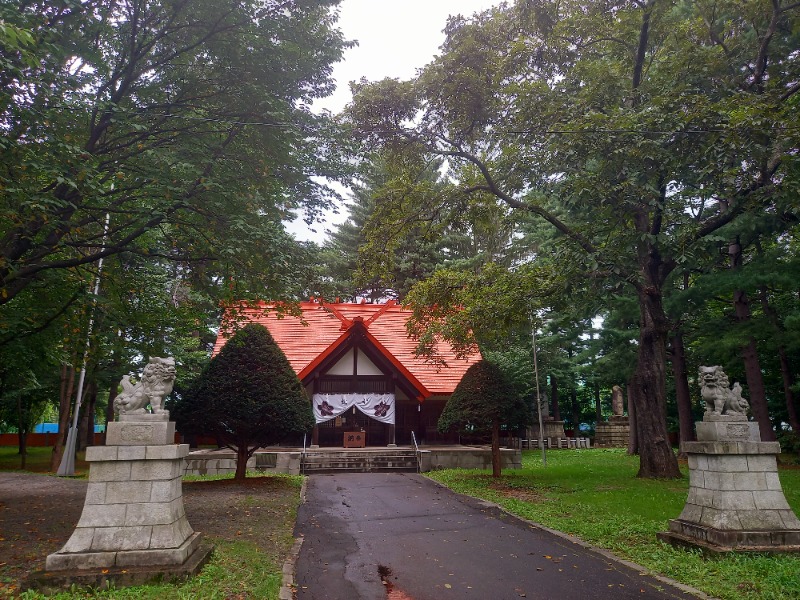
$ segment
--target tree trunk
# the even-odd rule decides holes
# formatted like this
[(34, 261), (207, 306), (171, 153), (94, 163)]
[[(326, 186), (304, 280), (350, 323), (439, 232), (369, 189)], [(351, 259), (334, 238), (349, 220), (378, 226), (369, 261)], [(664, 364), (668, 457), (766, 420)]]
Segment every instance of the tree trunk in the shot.
[[(756, 341), (753, 336), (748, 336), (748, 342), (741, 349), (741, 356), (744, 364), (749, 396), (748, 400), (754, 417), (758, 423), (762, 441), (775, 441), (776, 437), (769, 416), (764, 385), (758, 355)], [(736, 318), (741, 325), (745, 325), (749, 322), (751, 315), (748, 297), (744, 290), (735, 290), (733, 296), (733, 302)], [(738, 240), (729, 245), (729, 254), (731, 258), (731, 267), (734, 271), (742, 265), (742, 247)]]
[(593, 389), (595, 402), (596, 414), (596, 423), (598, 424), (603, 422), (602, 412), (602, 408), (599, 383), (595, 382), (593, 385)]
[(18, 439), (20, 459), (20, 469), (25, 471), (27, 463), (27, 438), (29, 433), (27, 429), (18, 431)]
[(695, 440), (694, 424), (686, 363), (685, 347), (682, 332), (676, 329), (671, 339), (671, 360), (673, 375), (676, 391), (676, 398), (679, 420), (679, 437), (681, 442), (691, 441)]
[(53, 472), (57, 471), (60, 465), (64, 450), (64, 446), (70, 421), (71, 400), (73, 391), (75, 370), (72, 365), (62, 364), (61, 373), (61, 380), (59, 404), (59, 415), (58, 428), (50, 466), (50, 470)]
[(115, 421), (114, 400), (118, 394), (120, 377), (119, 372), (122, 366), (119, 357), (119, 353), (115, 350), (113, 354), (109, 368), (110, 373), (112, 373), (112, 381), (109, 388), (108, 401), (105, 413), (106, 420), (106, 424)]
[(18, 393), (17, 398), (17, 411), (18, 433), (18, 452), (20, 456), (20, 467), (23, 471), (26, 467), (27, 455), (27, 443), (28, 427), (30, 419), (24, 414), (22, 395)]
[(251, 453), (248, 452), (248, 445), (244, 443), (237, 445), (237, 460), (234, 480), (242, 482), (246, 479), (247, 462)]
[(793, 390), (794, 384), (794, 378), (785, 346), (782, 340), (786, 332), (784, 327), (780, 321), (777, 312), (769, 303), (768, 291), (766, 287), (762, 286), (760, 290), (760, 302), (765, 315), (767, 316), (775, 332), (778, 341), (777, 348), (783, 385), (787, 411), (787, 416), (791, 429), (796, 435), (800, 435), (800, 417), (798, 417), (798, 412)]
[(629, 440), (627, 453), (630, 455), (637, 455), (639, 452), (638, 437), (636, 423), (636, 412), (634, 396), (634, 378), (632, 375), (626, 387), (627, 397), (627, 405), (629, 421)]
[(93, 380), (87, 387), (87, 392), (82, 405), (83, 413), (80, 420), (79, 437), (78, 449), (83, 450), (94, 444), (94, 415), (97, 396), (97, 384)]
[(112, 382), (109, 388), (108, 403), (106, 407), (105, 415), (106, 419), (106, 434), (103, 438), (103, 443), (105, 446), (105, 440), (107, 435), (108, 427), (108, 423), (111, 423), (115, 421), (115, 413), (113, 404), (118, 392), (119, 383)]
[(780, 345), (778, 349), (782, 377), (788, 417), (790, 426), (795, 435), (800, 435), (800, 420), (793, 391), (794, 379), (790, 366), (789, 360), (784, 346)]
[(762, 441), (776, 441), (776, 436), (769, 415), (766, 399), (765, 391), (755, 339), (751, 336), (748, 342), (741, 350), (741, 354), (744, 364), (747, 383), (750, 396), (749, 401), (754, 418), (758, 423)]
[(576, 437), (580, 437), (580, 429), (581, 413), (577, 398), (577, 390), (573, 381), (570, 393), (570, 405), (573, 425)]
[(497, 478), (501, 477), (501, 464), (500, 441), (500, 424), (499, 420), (495, 419), (492, 424), (491, 442), (492, 462), (492, 477)]
[(640, 330), (636, 371), (634, 378), (634, 395), (636, 423), (639, 445), (640, 469), (637, 476), (643, 478), (681, 478), (677, 460), (668, 438), (666, 422), (666, 351), (665, 344), (668, 331), (668, 321), (663, 308), (661, 291), (657, 288), (648, 286), (638, 289), (640, 313)]
[(550, 375), (551, 387), (551, 404), (552, 416), (556, 421), (560, 421), (561, 419), (559, 403), (558, 392), (557, 378), (552, 374)]

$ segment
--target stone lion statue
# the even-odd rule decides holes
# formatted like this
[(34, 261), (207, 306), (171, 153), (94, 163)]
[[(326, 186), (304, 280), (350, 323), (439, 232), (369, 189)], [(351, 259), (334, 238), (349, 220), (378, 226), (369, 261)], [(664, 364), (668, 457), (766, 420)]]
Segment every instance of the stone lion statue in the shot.
[(142, 373), (141, 380), (135, 384), (131, 382), (129, 375), (124, 375), (119, 385), (124, 389), (114, 400), (114, 409), (117, 414), (142, 414), (147, 412), (146, 406), (150, 405), (154, 414), (165, 412), (162, 406), (163, 399), (172, 391), (176, 374), (174, 358), (150, 357)]
[(700, 366), (699, 371), (701, 390), (701, 396), (705, 403), (705, 413), (715, 415), (741, 415), (745, 416), (749, 406), (748, 402), (742, 397), (742, 390), (739, 382), (735, 383), (732, 389), (729, 388), (729, 379), (720, 366)]

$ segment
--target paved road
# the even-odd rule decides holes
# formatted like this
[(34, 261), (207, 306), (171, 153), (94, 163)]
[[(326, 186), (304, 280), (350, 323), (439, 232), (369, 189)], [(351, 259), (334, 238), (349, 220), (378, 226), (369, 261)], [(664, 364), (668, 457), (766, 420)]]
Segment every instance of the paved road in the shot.
[(507, 514), (491, 505), (455, 494), (424, 477), (413, 474), (342, 474), (311, 476), (308, 481), (306, 502), (299, 510), (295, 534), (305, 536), (296, 566), (297, 600), (440, 600), (453, 599), (500, 600), (524, 598), (568, 600), (689, 599), (693, 596)]

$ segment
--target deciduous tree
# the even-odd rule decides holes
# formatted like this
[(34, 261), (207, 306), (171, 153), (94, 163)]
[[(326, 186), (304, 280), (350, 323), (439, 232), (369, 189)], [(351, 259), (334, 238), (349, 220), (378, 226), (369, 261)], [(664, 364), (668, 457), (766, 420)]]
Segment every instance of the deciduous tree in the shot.
[[(313, 99), (332, 92), (331, 67), (348, 45), (335, 25), (337, 0), (315, 2), (266, 0), (228, 1), (92, 0), (84, 2), (54, 2), (34, 0), (0, 5), (2, 64), (0, 90), (0, 305), (8, 302), (51, 270), (76, 267), (119, 252), (155, 253), (177, 260), (250, 259), (263, 268), (248, 273), (254, 280), (281, 262), (286, 237), (280, 220), (300, 206), (311, 216), (335, 196), (319, 176), (336, 177), (343, 172), (335, 150), (335, 128), (328, 115), (316, 115), (308, 108)], [(160, 228), (170, 242), (166, 248), (135, 243), (146, 233)]]
[(727, 248), (728, 232), (744, 214), (795, 215), (800, 155), (796, 117), (800, 72), (796, 58), (799, 4), (777, 0), (767, 3), (734, 0), (711, 4), (651, 0), (633, 3), (525, 1), (495, 8), (470, 18), (451, 18), (440, 56), (409, 82), (388, 81), (359, 85), (348, 115), (366, 143), (449, 160), (452, 191), (439, 199), (492, 195), (514, 211), (530, 214), (553, 227), (559, 236), (557, 263), (614, 286), (626, 286), (639, 302), (638, 362), (633, 380), (642, 477), (680, 477), (666, 429), (666, 341), (671, 327), (663, 306), (677, 268), (710, 242)]

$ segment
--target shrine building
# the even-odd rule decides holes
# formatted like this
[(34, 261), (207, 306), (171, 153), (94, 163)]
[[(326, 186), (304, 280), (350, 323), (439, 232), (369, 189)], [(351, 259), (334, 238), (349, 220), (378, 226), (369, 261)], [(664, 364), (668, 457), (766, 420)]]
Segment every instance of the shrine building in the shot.
[[(477, 353), (465, 359), (458, 359), (449, 344), (441, 344), (437, 349), (447, 366), (437, 366), (413, 354), (417, 343), (407, 335), (406, 324), (412, 313), (393, 301), (382, 304), (330, 303), (318, 300), (300, 303), (301, 316), (280, 315), (266, 304), (245, 304), (235, 312), (239, 324), (258, 323), (267, 328), (297, 374), (312, 401), (316, 423), (310, 444), (325, 447), (341, 447), (358, 432), (357, 439), (367, 446), (411, 445), (413, 432), (419, 444), (458, 443), (457, 434), (438, 434), (437, 423), (447, 401), (469, 367), (482, 357)], [(227, 338), (220, 334), (215, 344), (214, 355), (224, 344)]]

